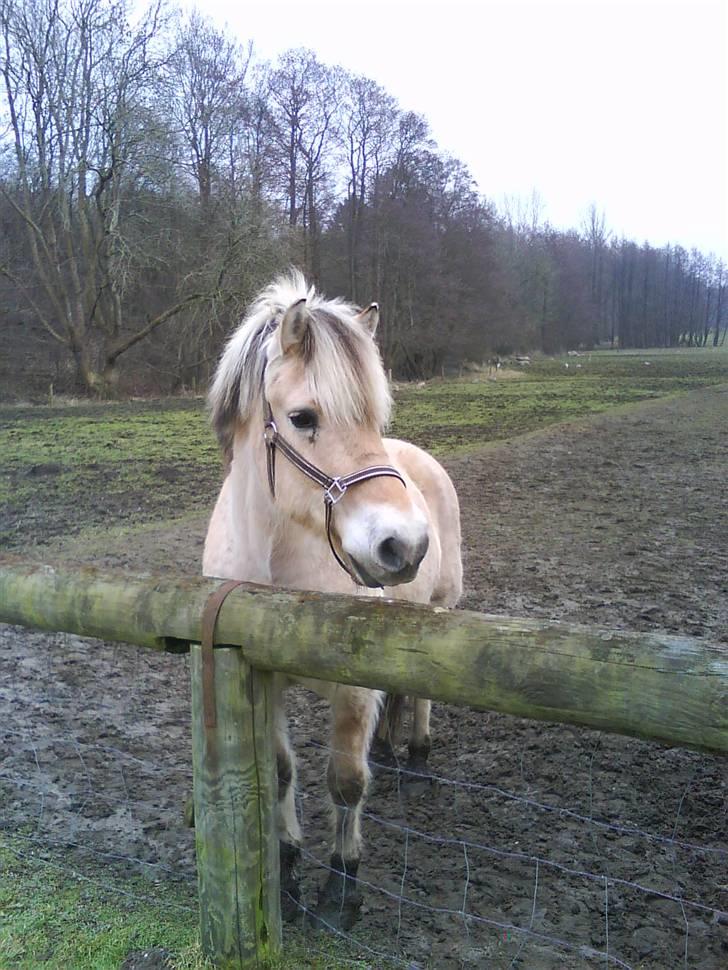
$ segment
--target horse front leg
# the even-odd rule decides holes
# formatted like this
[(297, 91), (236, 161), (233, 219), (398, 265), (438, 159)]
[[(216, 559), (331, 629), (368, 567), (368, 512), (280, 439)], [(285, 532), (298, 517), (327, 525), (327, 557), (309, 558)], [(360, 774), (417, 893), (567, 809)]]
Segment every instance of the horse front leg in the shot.
[(281, 913), (284, 921), (292, 922), (302, 915), (300, 883), (298, 871), (301, 853), (301, 828), (297, 817), (295, 803), (296, 779), (297, 775), (295, 755), (290, 742), (281, 686), (275, 695), (275, 733), (278, 788), (278, 797), (276, 815), (280, 854), (280, 875)]
[(399, 763), (395, 750), (398, 740), (406, 698), (402, 695), (392, 694), (386, 694), (379, 716), (375, 734), (372, 741), (370, 752), (370, 757), (374, 767), (395, 768)]
[(407, 769), (419, 773), (427, 773), (427, 763), (431, 747), (430, 725), (431, 701), (427, 699), (414, 698), (413, 722), (408, 745), (408, 758)]
[(430, 724), (431, 700), (414, 697), (412, 726), (408, 744), (408, 757), (401, 783), (403, 792), (409, 797), (416, 797), (426, 794), (432, 790), (433, 780), (428, 771), (428, 758), (431, 747)]
[(381, 694), (367, 689), (339, 685), (332, 699), (332, 725), (331, 750), (327, 774), (327, 781), (332, 804), (334, 835), (329, 874), (319, 893), (318, 904), (314, 914), (323, 924), (338, 929), (349, 930), (358, 918), (363, 899), (358, 883), (358, 871), (361, 853), (361, 813), (370, 775), (368, 763), (368, 753), (378, 714)]

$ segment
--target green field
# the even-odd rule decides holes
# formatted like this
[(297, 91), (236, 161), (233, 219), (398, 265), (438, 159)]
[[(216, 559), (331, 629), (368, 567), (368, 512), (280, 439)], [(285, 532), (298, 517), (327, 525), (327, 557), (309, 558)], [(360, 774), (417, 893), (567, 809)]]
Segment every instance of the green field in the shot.
[[(14, 548), (110, 526), (130, 526), (174, 518), (211, 508), (221, 475), (221, 459), (201, 399), (169, 399), (94, 405), (0, 406), (0, 546)], [(392, 435), (411, 440), (439, 456), (463, 453), (559, 422), (581, 418), (605, 410), (728, 380), (728, 350), (601, 352), (576, 358), (539, 358), (521, 371), (504, 374), (496, 381), (479, 378), (437, 381), (396, 387)]]

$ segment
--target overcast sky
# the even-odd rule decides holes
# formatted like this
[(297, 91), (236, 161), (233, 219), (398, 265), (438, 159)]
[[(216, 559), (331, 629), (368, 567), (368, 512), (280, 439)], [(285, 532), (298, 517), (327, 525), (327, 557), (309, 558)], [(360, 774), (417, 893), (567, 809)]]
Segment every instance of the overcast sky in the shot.
[(505, 195), (527, 197), (536, 189), (544, 203), (544, 216), (558, 227), (580, 226), (591, 201), (604, 211), (611, 231), (659, 246), (671, 242), (728, 257), (728, 3), (724, 0), (578, 0), (470, 0), (356, 0), (283, 2), (239, 0), (208, 0), (198, 5), (202, 12), (243, 40), (252, 40), (258, 58), (272, 59), (291, 46), (311, 47), (322, 60), (370, 76), (396, 97), (402, 107), (425, 114), (440, 148), (466, 162), (483, 193), (500, 205)]

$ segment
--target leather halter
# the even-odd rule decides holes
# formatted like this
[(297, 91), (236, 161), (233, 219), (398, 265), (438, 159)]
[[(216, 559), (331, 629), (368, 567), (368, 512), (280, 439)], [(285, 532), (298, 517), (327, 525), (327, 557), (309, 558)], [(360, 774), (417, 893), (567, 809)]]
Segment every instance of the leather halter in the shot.
[(300, 471), (324, 490), (323, 498), (325, 506), (325, 521), (327, 537), (333, 556), (341, 567), (354, 581), (358, 586), (363, 584), (347, 565), (335, 547), (332, 535), (332, 520), (333, 508), (342, 499), (349, 487), (377, 477), (392, 477), (397, 479), (406, 487), (405, 479), (394, 467), (387, 465), (379, 465), (369, 466), (344, 476), (330, 476), (311, 463), (302, 455), (281, 435), (275, 422), (270, 404), (264, 396), (265, 419), (263, 436), (266, 446), (267, 472), (271, 494), (275, 499), (275, 457), (277, 448)]

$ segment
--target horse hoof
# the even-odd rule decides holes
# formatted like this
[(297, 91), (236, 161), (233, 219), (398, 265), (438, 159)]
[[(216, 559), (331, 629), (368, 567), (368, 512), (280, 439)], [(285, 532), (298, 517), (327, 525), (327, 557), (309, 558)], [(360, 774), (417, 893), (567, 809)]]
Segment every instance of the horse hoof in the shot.
[(297, 869), (301, 854), (300, 847), (280, 841), (280, 895), (281, 917), (284, 922), (293, 923), (301, 918), (303, 911), (299, 879)]
[(317, 906), (309, 915), (312, 928), (323, 931), (349, 931), (359, 918), (363, 900), (363, 896), (358, 886), (356, 875), (358, 868), (358, 861), (345, 862), (339, 857), (335, 855), (332, 859), (332, 869), (319, 892)]
[(392, 746), (388, 740), (375, 737), (371, 743), (369, 757), (370, 764), (376, 774), (377, 769), (387, 769), (399, 767), (399, 762)]
[(359, 919), (363, 900), (360, 896), (358, 900), (348, 899), (343, 902), (330, 900), (325, 903), (319, 903), (313, 911), (308, 914), (310, 928), (320, 932), (347, 932), (351, 930)]
[(280, 905), (282, 922), (290, 925), (299, 922), (303, 916), (304, 908), (301, 902), (300, 889), (297, 888), (295, 893), (290, 890), (282, 890), (280, 894)]

